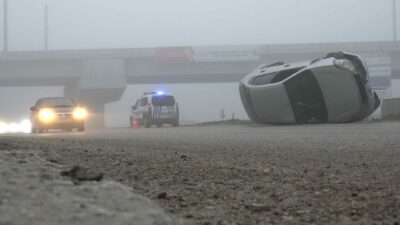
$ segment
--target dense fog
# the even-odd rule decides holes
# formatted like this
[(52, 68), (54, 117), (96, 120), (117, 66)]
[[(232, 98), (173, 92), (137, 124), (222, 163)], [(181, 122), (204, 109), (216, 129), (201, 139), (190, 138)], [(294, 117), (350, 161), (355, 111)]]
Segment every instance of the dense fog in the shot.
[[(47, 16), (47, 30), (48, 50), (115, 49), (126, 49), (180, 46), (237, 46), (281, 44), (359, 42), (380, 41), (392, 41), (394, 36), (393, 29), (393, 0), (378, 1), (370, 0), (310, 0), (301, 2), (294, 0), (273, 1), (245, 0), (232, 1), (228, 0), (213, 1), (209, 0), (198, 1), (194, 0), (147, 1), (127, 0), (82, 0), (78, 1), (54, 0), (7, 0), (8, 47), (9, 53), (44, 50), (46, 36), (45, 27)], [(162, 82), (151, 84), (144, 84), (129, 82), (120, 100), (106, 104), (106, 126), (127, 126), (131, 106), (144, 91), (163, 90), (173, 94), (181, 105), (181, 118), (183, 122), (198, 122), (220, 119), (220, 112), (223, 108), (227, 118), (231, 118), (233, 113), (238, 119), (248, 119), (240, 100), (237, 82), (210, 82), (166, 84)], [(35, 84), (29, 85), (15, 85), (0, 81), (0, 105), (0, 120), (8, 121), (29, 118), (29, 109), (39, 97), (54, 96), (62, 96), (64, 92), (63, 83), (48, 85)], [(4, 4), (1, 0), (0, 9), (0, 44), (4, 48)], [(400, 95), (398, 89), (399, 81), (392, 81), (396, 88), (392, 90), (394, 96)], [(3, 72), (0, 79), (14, 79)], [(7, 67), (7, 61), (0, 61), (0, 66)], [(48, 14), (44, 15), (46, 5)], [(4, 52), (0, 52), (0, 58)]]

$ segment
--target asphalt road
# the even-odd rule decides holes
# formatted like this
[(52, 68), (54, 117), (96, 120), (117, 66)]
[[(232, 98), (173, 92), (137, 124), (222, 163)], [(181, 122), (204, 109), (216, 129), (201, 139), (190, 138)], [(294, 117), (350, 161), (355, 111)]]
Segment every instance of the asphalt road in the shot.
[(43, 157), (51, 161), (66, 165), (79, 165), (92, 170), (103, 172), (107, 178), (130, 186), (140, 193), (152, 199), (169, 212), (185, 220), (187, 224), (374, 224), (400, 224), (400, 123), (358, 123), (356, 124), (281, 126), (206, 126), (151, 128), (90, 130), (84, 133), (57, 133), (17, 135), (7, 135), (3, 137), (40, 150)]

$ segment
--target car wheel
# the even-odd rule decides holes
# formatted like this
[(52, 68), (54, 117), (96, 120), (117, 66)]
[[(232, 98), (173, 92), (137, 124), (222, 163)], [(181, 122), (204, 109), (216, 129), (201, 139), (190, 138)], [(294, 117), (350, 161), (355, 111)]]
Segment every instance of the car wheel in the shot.
[(173, 128), (174, 127), (178, 127), (179, 125), (179, 121), (174, 121), (176, 122), (172, 123)]
[(80, 132), (84, 132), (85, 128), (86, 127), (81, 126), (83, 127), (79, 127), (78, 130)]
[(145, 128), (149, 128), (150, 126), (150, 122), (147, 116), (144, 118), (144, 126)]
[(159, 128), (163, 127), (162, 126), (162, 124), (157, 124), (156, 126)]
[(130, 121), (130, 126), (132, 129), (133, 123), (133, 119), (131, 115), (129, 119)]
[(37, 129), (37, 132), (40, 133), (44, 133), (46, 131), (43, 129), (39, 129), (41, 128)]
[(31, 133), (37, 133), (37, 129), (35, 128), (31, 128)]
[(72, 128), (68, 128), (67, 130), (66, 128), (66, 132), (72, 132)]

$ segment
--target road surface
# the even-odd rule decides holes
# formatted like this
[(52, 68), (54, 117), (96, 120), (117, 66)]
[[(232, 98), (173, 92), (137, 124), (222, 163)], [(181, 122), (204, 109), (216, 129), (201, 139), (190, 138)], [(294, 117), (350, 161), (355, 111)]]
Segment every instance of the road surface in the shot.
[(3, 141), (14, 141), (23, 147), (29, 146), (40, 151), (41, 156), (49, 161), (68, 166), (77, 165), (96, 171), (103, 172), (106, 179), (113, 180), (134, 188), (139, 193), (151, 199), (168, 212), (184, 220), (186, 224), (218, 225), (227, 224), (374, 224), (400, 224), (400, 122), (391, 123), (364, 123), (329, 125), (275, 126), (199, 126), (154, 128), (90, 130), (84, 133), (61, 133), (5, 135), (1, 137)]

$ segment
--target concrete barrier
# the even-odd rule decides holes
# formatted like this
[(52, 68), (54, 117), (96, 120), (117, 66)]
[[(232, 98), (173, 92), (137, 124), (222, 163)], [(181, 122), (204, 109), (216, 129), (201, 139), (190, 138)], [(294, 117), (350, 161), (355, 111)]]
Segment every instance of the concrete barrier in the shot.
[(383, 119), (398, 118), (400, 119), (400, 98), (392, 98), (388, 99), (384, 99), (382, 103), (382, 117)]

